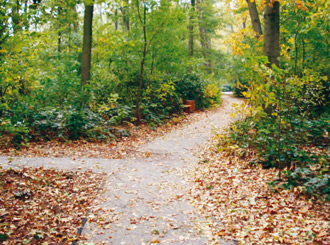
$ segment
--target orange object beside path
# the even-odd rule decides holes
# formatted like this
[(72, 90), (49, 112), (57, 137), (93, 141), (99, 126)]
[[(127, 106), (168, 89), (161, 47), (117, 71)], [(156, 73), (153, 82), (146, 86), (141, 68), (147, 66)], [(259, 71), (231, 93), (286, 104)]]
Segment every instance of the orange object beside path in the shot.
[(194, 110), (195, 112), (195, 100), (186, 100), (185, 103), (185, 112), (192, 113)]

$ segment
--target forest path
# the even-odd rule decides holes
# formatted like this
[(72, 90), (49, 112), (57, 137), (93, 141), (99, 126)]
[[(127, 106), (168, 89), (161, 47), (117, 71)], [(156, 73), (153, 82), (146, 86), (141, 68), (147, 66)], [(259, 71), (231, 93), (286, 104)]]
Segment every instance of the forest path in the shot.
[(198, 163), (197, 151), (201, 145), (211, 138), (214, 132), (224, 129), (233, 119), (229, 116), (233, 111), (233, 103), (239, 104), (243, 101), (228, 95), (223, 95), (223, 104), (219, 109), (211, 111), (198, 121), (187, 124), (184, 128), (173, 131), (148, 143), (137, 148), (137, 151), (142, 152), (145, 158), (115, 159), (78, 159), (74, 160), (66, 158), (22, 158), (0, 157), (0, 164), (5, 162), (11, 166), (24, 166), (49, 167), (72, 170), (81, 169), (90, 169), (108, 173), (108, 178), (104, 184), (104, 191), (96, 201), (97, 205), (89, 214), (90, 218), (94, 217), (94, 212), (98, 213), (99, 218), (103, 215), (105, 220), (100, 227), (97, 223), (87, 222), (82, 233), (90, 238), (89, 242), (111, 244), (148, 244), (152, 243), (171, 244), (205, 244), (209, 242), (205, 239), (200, 229), (195, 225), (196, 221), (202, 219), (190, 203), (186, 194), (192, 185), (188, 177), (189, 173)]

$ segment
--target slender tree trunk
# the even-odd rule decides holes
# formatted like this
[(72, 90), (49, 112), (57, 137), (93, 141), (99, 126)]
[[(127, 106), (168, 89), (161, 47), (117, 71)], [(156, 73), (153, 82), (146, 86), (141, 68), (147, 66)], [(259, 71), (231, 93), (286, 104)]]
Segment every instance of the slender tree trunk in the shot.
[(16, 3), (17, 4), (13, 6), (11, 16), (12, 14), (11, 19), (12, 19), (12, 23), (14, 34), (21, 30), (21, 18), (19, 10), (20, 12), (20, 4), (19, 0), (17, 0)]
[(280, 5), (278, 1), (277, 1), (272, 4), (269, 2), (272, 0), (267, 0), (267, 1), (264, 13), (264, 55), (268, 57), (269, 63), (269, 67), (271, 67), (273, 63), (279, 67), (280, 45), (279, 41), (280, 33), (279, 23), (280, 9)]
[(189, 33), (189, 56), (193, 56), (194, 54), (194, 25), (193, 20), (194, 22), (195, 6), (195, 0), (191, 0), (191, 11), (189, 19), (189, 27), (188, 25)]
[(304, 72), (305, 64), (305, 58), (306, 54), (304, 53), (306, 53), (305, 48), (305, 41), (304, 36), (303, 34), (302, 41), (302, 69)]
[(123, 23), (124, 29), (127, 33), (130, 29), (130, 25), (128, 9), (129, 0), (123, 0), (123, 3), (124, 5), (121, 9), (122, 14), (123, 18)]
[(147, 47), (148, 43), (147, 41), (146, 24), (146, 7), (144, 3), (143, 8), (143, 20), (142, 20), (139, 9), (139, 1), (137, 1), (138, 7), (138, 12), (140, 21), (143, 26), (143, 35), (144, 43), (142, 57), (140, 68), (139, 84), (138, 89), (137, 99), (136, 104), (136, 108), (135, 115), (137, 119), (137, 123), (139, 123), (141, 119), (140, 108), (140, 101), (141, 97), (143, 80), (144, 74), (144, 68), (145, 60), (147, 52)]
[(255, 0), (251, 1), (252, 0), (246, 0), (248, 4), (248, 7), (250, 15), (253, 31), (255, 32), (257, 37), (260, 37), (262, 35), (262, 31), (261, 24), (257, 8)]
[(119, 30), (118, 29), (118, 18), (117, 20), (118, 16), (118, 9), (116, 9), (115, 12), (115, 31)]
[[(28, 9), (28, 0), (25, 0), (24, 5), (24, 18), (23, 25), (25, 30), (29, 30), (29, 21), (27, 19), (29, 7)], [(23, 7), (23, 2), (22, 5)]]
[(58, 27), (58, 45), (57, 50), (58, 48), (58, 53), (62, 52), (61, 51), (62, 35), (61, 29), (62, 29), (61, 17), (62, 13), (62, 7), (58, 7), (58, 24), (59, 22)]
[(152, 58), (151, 69), (150, 74), (153, 75), (154, 68), (155, 64), (154, 65), (155, 61), (156, 54), (156, 50), (157, 49), (153, 48), (152, 53)]
[[(304, 73), (305, 65), (305, 59), (306, 55), (305, 44), (305, 36), (306, 35), (302, 34), (302, 70)], [(303, 19), (304, 23), (306, 21), (306, 17), (304, 17)]]
[(295, 53), (295, 61), (294, 72), (295, 76), (297, 74), (298, 58), (298, 47), (297, 43), (298, 35), (297, 32), (294, 37)]
[(71, 25), (73, 25), (74, 34), (75, 33), (79, 32), (78, 31), (79, 23), (79, 18), (76, 7), (76, 4), (72, 4), (71, 6), (71, 10), (73, 18)]
[(206, 29), (204, 25), (203, 24), (203, 13), (200, 0), (196, 0), (196, 7), (198, 14), (198, 20), (200, 39), (202, 49), (202, 53), (204, 58), (207, 62), (205, 65), (208, 69), (209, 74), (211, 72), (209, 68), (213, 67), (212, 66), (212, 63), (209, 56), (209, 51), (211, 48), (211, 41), (206, 31)]
[(246, 27), (246, 19), (248, 18), (244, 18), (243, 20), (242, 27), (244, 30)]
[(61, 33), (62, 32), (58, 31), (58, 53), (62, 52), (61, 51), (61, 41), (62, 43)]
[(92, 5), (85, 5), (84, 22), (83, 44), (83, 48), (81, 64), (81, 90), (85, 84), (90, 80), (91, 60), (92, 40), (92, 28), (93, 16), (94, 4), (90, 4)]
[[(137, 122), (140, 122), (141, 118), (140, 109), (140, 102), (142, 90), (142, 87), (144, 75), (144, 68), (146, 53), (147, 44), (146, 42), (144, 43), (143, 56), (141, 62), (140, 68), (141, 66), (139, 80), (139, 85), (137, 99), (136, 106), (136, 110), (135, 115), (136, 113)], [(145, 29), (145, 28), (146, 27), (142, 28)]]

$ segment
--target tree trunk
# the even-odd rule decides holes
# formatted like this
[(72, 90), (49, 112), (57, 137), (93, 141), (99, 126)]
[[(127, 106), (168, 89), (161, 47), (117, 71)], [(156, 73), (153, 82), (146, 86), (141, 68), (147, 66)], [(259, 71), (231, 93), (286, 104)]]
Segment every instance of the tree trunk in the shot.
[(143, 34), (144, 44), (142, 56), (139, 80), (138, 92), (137, 96), (136, 107), (135, 115), (137, 120), (137, 123), (139, 123), (141, 119), (140, 108), (140, 101), (141, 97), (143, 80), (144, 74), (144, 68), (145, 60), (147, 52), (147, 48), (148, 42), (147, 42), (146, 23), (146, 6), (147, 5), (143, 4), (143, 21), (140, 14), (139, 5), (139, 1), (137, 1), (138, 12), (140, 21), (143, 26)]
[[(137, 119), (137, 122), (140, 122), (141, 118), (140, 109), (140, 102), (142, 90), (143, 79), (144, 75), (144, 68), (145, 60), (147, 49), (147, 43), (145, 40), (143, 52), (143, 56), (141, 62), (141, 67), (139, 79), (139, 83), (137, 99), (136, 106), (136, 110), (135, 114)], [(143, 27), (145, 33), (145, 27)]]
[(244, 30), (246, 27), (246, 18), (247, 20), (246, 16), (243, 20), (242, 27)]
[(118, 29), (118, 18), (117, 20), (118, 16), (118, 11), (116, 8), (115, 13), (115, 31), (119, 30)]
[(298, 33), (296, 33), (294, 37), (295, 54), (295, 61), (294, 70), (294, 74), (297, 75), (297, 71), (298, 67), (297, 68), (298, 64), (298, 53), (299, 51), (297, 41), (298, 37)]
[(60, 31), (58, 31), (58, 53), (61, 53), (61, 47), (62, 39), (62, 35)]
[(13, 29), (14, 34), (15, 34), (21, 30), (21, 20), (22, 18), (20, 14), (20, 2), (17, 0), (16, 3), (16, 5), (13, 5), (11, 16), (12, 23)]
[(194, 23), (193, 23), (195, 11), (195, 0), (191, 0), (191, 11), (189, 19), (189, 27), (188, 25), (189, 33), (189, 56), (193, 56), (194, 54)]
[(200, 0), (196, 0), (196, 6), (198, 14), (198, 20), (200, 39), (202, 49), (202, 53), (204, 58), (207, 62), (205, 65), (205, 66), (210, 74), (211, 70), (209, 69), (212, 67), (212, 63), (209, 56), (209, 51), (211, 48), (211, 41), (206, 31), (206, 29), (204, 25), (203, 24), (203, 13)]
[(128, 32), (130, 29), (130, 24), (129, 20), (128, 7), (129, 1), (127, 0), (123, 0), (123, 2), (124, 6), (121, 9), (122, 14), (123, 18), (123, 26), (125, 31)]
[(262, 31), (261, 24), (257, 8), (255, 0), (254, 1), (248, 0), (246, 0), (248, 4), (248, 7), (250, 15), (253, 31), (255, 32), (257, 37), (260, 37), (262, 35)]
[(270, 68), (274, 63), (277, 66), (279, 66), (280, 46), (279, 40), (280, 32), (279, 23), (280, 9), (280, 5), (278, 1), (277, 1), (272, 4), (269, 2), (272, 0), (267, 0), (267, 1), (264, 13), (264, 55), (268, 57), (269, 64), (268, 64)]
[(62, 14), (62, 7), (58, 7), (58, 14), (59, 18), (58, 23), (59, 23), (58, 28), (58, 53), (61, 53), (62, 36), (61, 30), (62, 28), (62, 24), (60, 19)]
[(152, 54), (151, 57), (152, 55), (151, 60), (152, 58), (151, 66), (150, 75), (153, 75), (153, 73), (155, 65), (156, 51), (156, 50), (154, 47), (152, 50)]
[(85, 5), (84, 22), (83, 44), (83, 48), (81, 64), (81, 90), (85, 84), (90, 80), (91, 60), (92, 39), (92, 31), (93, 13), (94, 5), (92, 4), (90, 5)]

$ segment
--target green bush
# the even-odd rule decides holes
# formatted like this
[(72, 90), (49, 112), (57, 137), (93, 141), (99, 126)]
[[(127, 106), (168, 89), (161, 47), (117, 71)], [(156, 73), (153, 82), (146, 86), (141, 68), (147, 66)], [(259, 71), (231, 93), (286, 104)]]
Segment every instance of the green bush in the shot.
[(241, 77), (235, 81), (235, 86), (233, 88), (233, 94), (237, 97), (244, 97), (243, 93), (248, 91), (249, 84), (247, 80)]
[(0, 145), (0, 147), (4, 147), (7, 148), (11, 147), (20, 148), (20, 146), (29, 141), (29, 137), (28, 132), (29, 132), (28, 128), (21, 123), (19, 122), (13, 125), (9, 119), (5, 120), (1, 119), (3, 120), (0, 120), (0, 136), (2, 139)]
[(197, 74), (192, 73), (186, 75), (181, 79), (175, 81), (175, 87), (179, 97), (184, 101), (187, 100), (195, 100), (195, 104), (196, 108), (202, 109), (207, 108), (216, 103), (220, 103), (220, 86), (204, 79), (200, 78)]
[(330, 160), (329, 155), (330, 140), (329, 136), (330, 128), (330, 115), (328, 107), (327, 94), (328, 88), (324, 86), (326, 78), (307, 70), (303, 78), (291, 77), (284, 71), (274, 67), (270, 76), (265, 66), (263, 70), (256, 70), (263, 73), (263, 80), (256, 80), (244, 94), (250, 105), (246, 119), (233, 124), (229, 132), (228, 142), (238, 146), (243, 150), (243, 155), (247, 153), (246, 149), (252, 150), (257, 153), (257, 157), (252, 160), (251, 164), (261, 164), (265, 168), (279, 168), (283, 173), (283, 177), (278, 183), (284, 188), (302, 187), (303, 192), (311, 196), (322, 193), (328, 195), (330, 194), (326, 178)]

